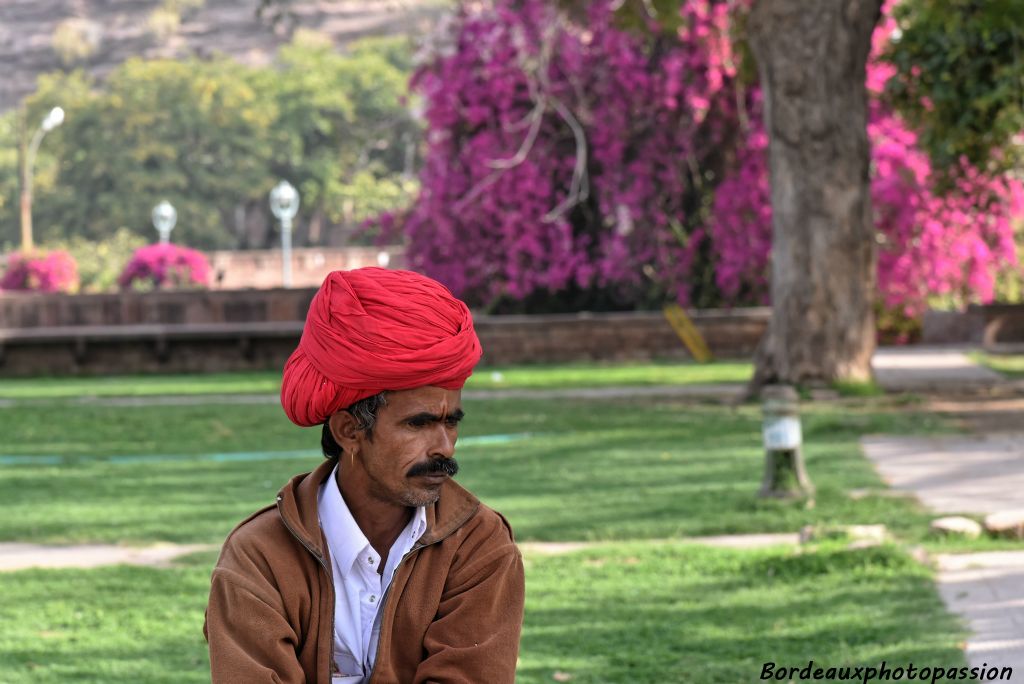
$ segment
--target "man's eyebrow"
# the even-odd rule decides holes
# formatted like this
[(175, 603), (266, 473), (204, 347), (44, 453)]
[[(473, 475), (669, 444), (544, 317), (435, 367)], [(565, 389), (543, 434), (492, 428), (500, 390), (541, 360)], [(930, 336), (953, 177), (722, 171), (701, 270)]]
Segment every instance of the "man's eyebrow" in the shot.
[[(439, 422), (443, 419), (439, 415), (428, 412), (422, 412), (404, 417), (401, 422)], [(446, 419), (450, 420), (461, 421), (465, 416), (464, 411), (460, 408), (451, 412)]]

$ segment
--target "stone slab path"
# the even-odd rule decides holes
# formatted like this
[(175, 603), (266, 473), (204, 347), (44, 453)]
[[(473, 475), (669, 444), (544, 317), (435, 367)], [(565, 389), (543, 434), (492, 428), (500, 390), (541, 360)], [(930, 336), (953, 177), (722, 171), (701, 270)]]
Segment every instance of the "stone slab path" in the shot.
[(1015, 673), (1024, 672), (1024, 551), (945, 555), (938, 557), (938, 590), (949, 608), (964, 617), (973, 635), (967, 642), (966, 654), (971, 666), (980, 667), (984, 664), (1013, 668)]
[[(91, 568), (109, 565), (125, 564), (156, 567), (170, 567), (177, 558), (195, 552), (217, 550), (219, 545), (186, 545), (162, 544), (138, 548), (109, 545), (82, 545), (56, 546), (19, 543), (0, 543), (0, 572), (39, 568)], [(692, 543), (715, 547), (743, 549), (788, 545), (793, 546), (799, 544), (799, 534), (771, 534), (728, 535), (658, 540), (645, 540), (645, 543), (658, 544), (668, 543), (677, 544)], [(547, 555), (557, 555), (599, 546), (612, 542), (526, 542), (518, 545), (525, 552)]]
[(910, 346), (906, 347), (887, 347), (878, 349), (872, 360), (877, 382), (888, 391), (948, 392), (959, 393), (988, 389), (1007, 382), (1003, 376), (989, 368), (978, 365), (967, 356), (966, 348)]
[(984, 514), (1024, 508), (1024, 432), (981, 436), (890, 437), (864, 437), (861, 442), (864, 453), (874, 464), (882, 479), (894, 489), (913, 493), (928, 507), (939, 513), (971, 513)]
[[(742, 534), (643, 540), (643, 543), (655, 544), (695, 544), (719, 548), (748, 549), (765, 548), (779, 546), (797, 546), (800, 542), (800, 533), (771, 533), (769, 534)], [(522, 551), (544, 555), (558, 555), (601, 546), (612, 542), (525, 542), (517, 544)]]
[(186, 545), (162, 544), (137, 548), (109, 545), (88, 545), (52, 546), (24, 543), (0, 543), (0, 572), (21, 570), (33, 568), (92, 568), (109, 565), (123, 564), (156, 567), (169, 567), (176, 558), (192, 553), (217, 549), (218, 545)]
[[(1000, 511), (1024, 509), (1024, 436), (1024, 432), (975, 436), (897, 437), (867, 437), (860, 440), (865, 454), (874, 464), (882, 479), (898, 490), (914, 493), (925, 505), (939, 513), (960, 513), (982, 515)], [(972, 667), (981, 667), (984, 663), (1024, 671), (1024, 551), (940, 555), (938, 559), (938, 589), (948, 608), (961, 616), (972, 633), (967, 643), (966, 654)]]

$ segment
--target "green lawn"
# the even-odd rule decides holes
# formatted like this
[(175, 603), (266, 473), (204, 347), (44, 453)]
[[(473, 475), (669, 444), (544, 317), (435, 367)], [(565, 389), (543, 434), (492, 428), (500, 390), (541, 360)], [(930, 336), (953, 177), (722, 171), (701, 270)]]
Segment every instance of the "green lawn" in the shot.
[[(803, 407), (807, 466), (818, 489), (814, 506), (757, 499), (762, 463), (759, 410), (658, 399), (598, 401), (468, 399), (459, 449), (460, 481), (510, 518), (519, 540), (609, 540), (595, 548), (560, 556), (527, 555), (528, 599), (519, 681), (540, 684), (571, 676), (573, 682), (756, 682), (765, 661), (802, 666), (809, 660), (836, 666), (917, 661), (946, 666), (963, 665), (961, 628), (945, 613), (930, 581), (930, 573), (896, 546), (848, 552), (837, 543), (794, 550), (726, 551), (651, 540), (734, 532), (796, 531), (804, 524), (886, 523), (905, 542), (927, 541), (928, 516), (908, 501), (878, 496), (854, 501), (845, 494), (851, 488), (884, 488), (856, 445), (863, 433), (932, 434), (952, 427), (896, 398), (866, 397)], [(114, 406), (43, 399), (0, 408), (0, 541), (219, 542), (243, 516), (270, 502), (287, 477), (318, 464), (319, 431), (291, 426), (277, 405), (208, 403), (186, 406)], [(173, 568), (24, 571), (0, 575), (0, 676), (2, 682), (208, 682), (208, 665), (200, 630), (213, 554), (199, 554)], [(514, 381), (564, 386), (575, 381), (564, 367), (539, 381), (527, 373)], [(651, 364), (644, 373), (672, 367)]]
[[(474, 390), (500, 389), (596, 387), (618, 385), (702, 384), (747, 381), (752, 373), (751, 363), (744, 361), (717, 361), (705, 364), (666, 362), (615, 364), (584, 363), (576, 364), (490, 367), (478, 368), (465, 387)], [(94, 396), (131, 396), (274, 393), (280, 390), (280, 370), (258, 372), (193, 375), (166, 375), (52, 378), (25, 378), (0, 380), (0, 399), (55, 399)]]
[[(892, 546), (856, 552), (827, 547), (803, 555), (787, 550), (730, 551), (675, 544), (611, 544), (562, 556), (527, 555), (527, 607), (517, 682), (541, 684), (569, 675), (573, 682), (665, 683), (670, 682), (732, 683), (757, 680), (765, 661), (801, 666), (811, 659), (824, 666), (869, 665), (915, 662), (946, 667), (963, 666), (964, 658), (957, 646), (964, 632), (945, 612), (930, 583), (929, 572)], [(169, 570), (122, 567), (83, 571), (57, 570), (17, 572), (4, 576), (4, 601), (0, 602), (0, 671), (6, 684), (113, 683), (189, 684), (209, 681), (206, 649), (200, 632), (212, 554), (200, 554)]]
[[(459, 456), (463, 466), (460, 481), (510, 518), (521, 540), (574, 540), (660, 538), (708, 534), (797, 530), (805, 523), (885, 523), (913, 538), (922, 528), (926, 516), (907, 502), (876, 496), (853, 502), (845, 493), (852, 488), (883, 487), (860, 452), (856, 439), (863, 433), (931, 433), (945, 428), (936, 418), (900, 408), (879, 412), (868, 401), (807, 407), (804, 420), (807, 464), (818, 490), (814, 507), (756, 499), (763, 463), (759, 412), (753, 407), (731, 408), (651, 399), (642, 401), (570, 402), (510, 400), (468, 400)], [(275, 405), (79, 406), (56, 403), (0, 409), (0, 434), (4, 434), (0, 484), (0, 540), (217, 542), (249, 512), (269, 503), (288, 477), (318, 464), (319, 430), (294, 428)], [(502, 434), (508, 441), (480, 440)]]
[(1005, 355), (997, 354), (989, 354), (981, 352), (974, 352), (970, 354), (973, 360), (1013, 379), (1024, 378), (1024, 354), (1009, 354)]

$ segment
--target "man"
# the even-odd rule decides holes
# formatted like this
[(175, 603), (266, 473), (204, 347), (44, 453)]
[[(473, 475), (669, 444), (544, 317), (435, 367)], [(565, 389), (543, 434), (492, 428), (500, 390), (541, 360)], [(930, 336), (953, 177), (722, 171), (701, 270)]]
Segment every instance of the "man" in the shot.
[(322, 426), (321, 443), (327, 460), (313, 472), (294, 477), (280, 492), (275, 503), (242, 522), (228, 537), (213, 573), (205, 626), (214, 683), (392, 683), (447, 682), (494, 684), (513, 681), (524, 602), (523, 564), (506, 521), (450, 479), (459, 470), (453, 455), (462, 409), (460, 391), (482, 353), (467, 307), (437, 282), (411, 272), (368, 268), (330, 274), (312, 301), (299, 346), (285, 365), (281, 396), (286, 415), (299, 426)]

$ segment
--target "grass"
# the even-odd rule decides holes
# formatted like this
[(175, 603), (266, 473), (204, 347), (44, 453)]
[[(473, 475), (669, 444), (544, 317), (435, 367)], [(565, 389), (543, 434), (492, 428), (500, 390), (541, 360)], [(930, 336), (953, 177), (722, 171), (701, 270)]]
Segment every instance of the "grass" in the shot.
[[(658, 362), (619, 364), (580, 363), (576, 364), (487, 367), (479, 368), (466, 385), (470, 390), (574, 388), (617, 385), (704, 384), (728, 382), (746, 382), (752, 373), (751, 363), (743, 361), (717, 361), (706, 364), (664, 361)], [(273, 371), (195, 375), (154, 375), (138, 376), (21, 378), (0, 380), (0, 399), (62, 399), (84, 397), (277, 393), (280, 389), (280, 370)]]
[(551, 682), (556, 672), (572, 676), (572, 682), (692, 682), (729, 684), (758, 681), (765, 662), (802, 667), (811, 659), (820, 665), (871, 665), (914, 662), (951, 667), (965, 664), (957, 645), (964, 632), (945, 612), (932, 587), (928, 571), (891, 546), (860, 552), (825, 547), (814, 553), (799, 554), (784, 550), (731, 551), (672, 544), (657, 546), (632, 544), (610, 546), (552, 558), (528, 558), (527, 612), (518, 682)]
[[(658, 399), (597, 401), (468, 399), (459, 450), (460, 481), (509, 518), (520, 541), (598, 540), (594, 548), (558, 556), (527, 554), (527, 610), (517, 682), (724, 682), (757, 681), (765, 661), (802, 667), (810, 659), (825, 666), (897, 664), (963, 666), (962, 629), (942, 608), (927, 570), (894, 545), (852, 552), (836, 541), (801, 548), (740, 551), (702, 548), (664, 539), (719, 533), (793, 531), (806, 524), (886, 523), (903, 542), (925, 542), (933, 549), (957, 544), (928, 538), (929, 515), (910, 501), (881, 496), (852, 500), (848, 489), (885, 489), (856, 443), (863, 434), (936, 434), (953, 426), (901, 399), (869, 396), (803, 406), (805, 457), (817, 490), (814, 506), (756, 498), (763, 465), (759, 409)], [(0, 541), (149, 543), (159, 541), (218, 543), (241, 518), (269, 502), (288, 477), (318, 464), (318, 430), (295, 428), (274, 404), (238, 405), (215, 400), (194, 405), (124, 406), (68, 402), (77, 381), (54, 380), (35, 394), (23, 383), (21, 401), (0, 410)], [(210, 681), (201, 628), (213, 553), (188, 557), (178, 567), (23, 571), (1, 575), (0, 602), (0, 682), (92, 682), (188, 683)], [(747, 367), (648, 364), (615, 371), (630, 384), (707, 381), (707, 372), (722, 380)], [(563, 387), (586, 382), (594, 366), (503, 369), (500, 381), (520, 387)], [(112, 381), (104, 391), (180, 392), (192, 379), (152, 378)], [(234, 387), (252, 387), (264, 375), (244, 374)], [(210, 393), (224, 391), (216, 376), (206, 376)], [(498, 382), (488, 371), (477, 382)], [(506, 434), (506, 441), (480, 438)]]
[[(783, 549), (736, 551), (682, 545), (610, 544), (565, 556), (528, 555), (526, 615), (517, 681), (528, 684), (559, 681), (651, 683), (676, 682), (729, 683), (757, 680), (765, 661), (802, 667), (809, 659), (826, 666), (924, 663), (946, 667), (962, 666), (965, 658), (956, 646), (964, 631), (944, 612), (926, 570), (893, 546), (854, 552), (825, 546), (814, 553), (797, 554)], [(0, 605), (0, 671), (8, 684), (44, 684), (71, 681), (94, 684), (120, 682), (181, 684), (209, 682), (208, 663), (201, 627), (212, 554), (198, 554), (171, 570), (123, 567), (81, 571), (64, 570), (26, 571), (4, 575), (5, 599)]]
[[(852, 501), (846, 494), (847, 489), (883, 487), (861, 452), (856, 439), (863, 433), (929, 434), (948, 428), (936, 418), (903, 408), (880, 412), (869, 402), (808, 406), (804, 415), (807, 466), (818, 489), (812, 510), (799, 504), (760, 500), (755, 496), (763, 470), (759, 413), (755, 407), (730, 408), (662, 400), (571, 403), (562, 401), (476, 400), (465, 402), (468, 417), (462, 435), (460, 481), (508, 517), (522, 540), (619, 540), (765, 531), (794, 531), (810, 523), (884, 523), (912, 537), (928, 517), (911, 503), (878, 496)], [(316, 466), (319, 430), (295, 428), (274, 405), (81, 406), (53, 403), (0, 409), (5, 456), (19, 456), (14, 464), (0, 465), (0, 539), (58, 542), (217, 542), (249, 512), (272, 502), (274, 494), (291, 475)], [(252, 452), (256, 460), (209, 460), (204, 454)], [(512, 435), (509, 442), (472, 443), (484, 435)]]
[(273, 393), (279, 391), (281, 375), (279, 371), (258, 372), (164, 375), (85, 377), (60, 377), (14, 378), (0, 380), (0, 399), (62, 399), (84, 397), (186, 395), (255, 393)]
[(988, 367), (1012, 379), (1019, 379), (1024, 378), (1024, 354), (1010, 354), (1006, 355), (994, 354), (990, 354), (982, 352), (971, 352), (969, 355), (973, 361)]

